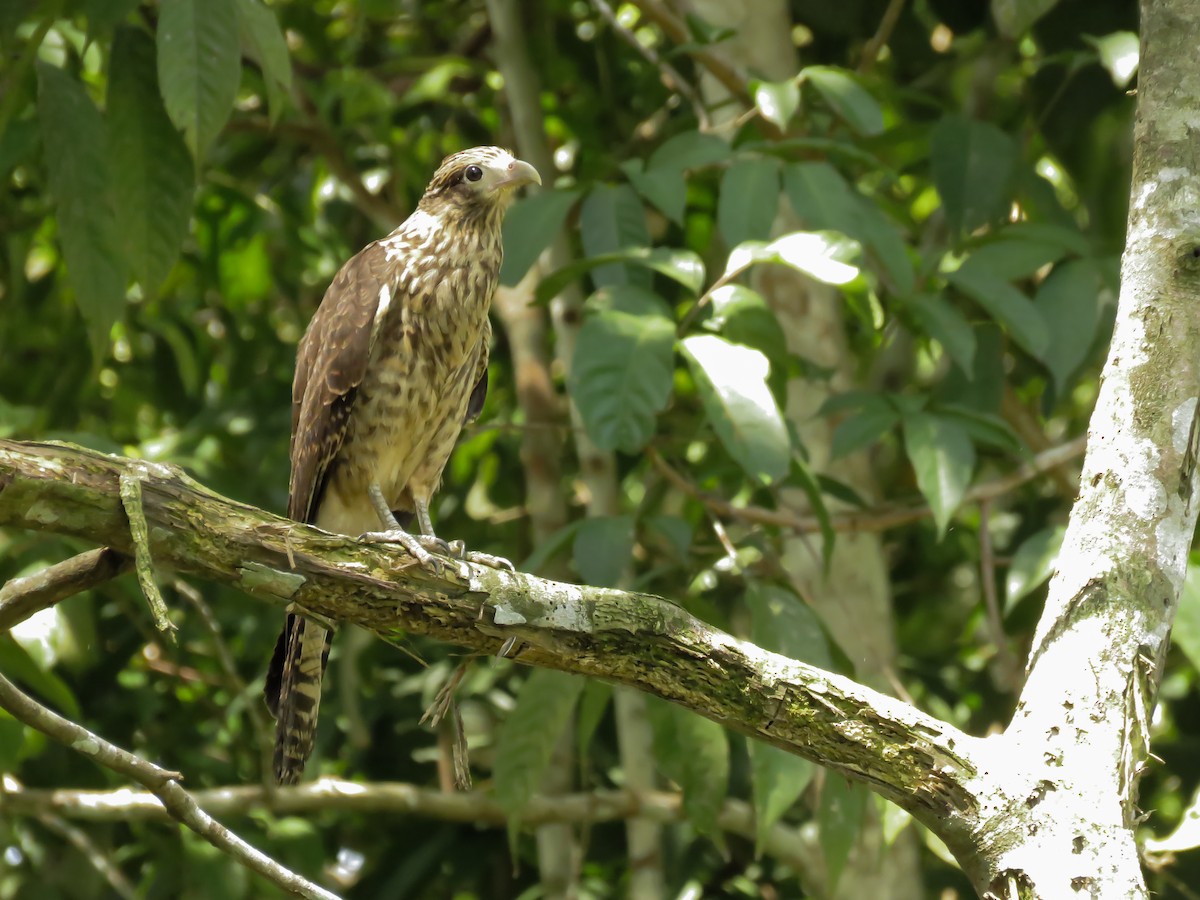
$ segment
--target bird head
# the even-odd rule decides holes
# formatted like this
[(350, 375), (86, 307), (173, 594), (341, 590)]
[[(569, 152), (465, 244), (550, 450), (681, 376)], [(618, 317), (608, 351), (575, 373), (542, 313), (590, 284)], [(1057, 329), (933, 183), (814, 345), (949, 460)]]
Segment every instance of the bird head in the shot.
[(446, 157), (434, 175), (419, 205), (429, 210), (448, 204), (465, 212), (492, 212), (504, 210), (511, 201), (515, 188), (532, 183), (541, 184), (540, 175), (532, 165), (514, 157), (511, 153), (498, 147), (482, 146), (459, 152)]

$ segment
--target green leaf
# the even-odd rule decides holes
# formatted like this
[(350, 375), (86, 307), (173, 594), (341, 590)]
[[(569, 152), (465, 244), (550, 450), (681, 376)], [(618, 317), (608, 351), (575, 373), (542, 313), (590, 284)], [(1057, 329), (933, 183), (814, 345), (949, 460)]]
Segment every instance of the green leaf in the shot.
[(663, 143), (651, 156), (646, 166), (647, 171), (662, 170), (684, 171), (708, 166), (723, 162), (729, 158), (732, 152), (730, 146), (719, 137), (694, 130), (688, 130), (674, 136)]
[(976, 346), (975, 334), (966, 318), (953, 306), (938, 295), (922, 294), (909, 297), (904, 301), (918, 323), (928, 336), (938, 341), (958, 366), (965, 372), (971, 372)]
[(748, 240), (764, 240), (769, 238), (777, 211), (780, 188), (780, 166), (778, 160), (771, 157), (762, 157), (733, 163), (725, 172), (721, 181), (718, 210), (718, 227), (727, 245), (734, 246)]
[(833, 664), (829, 643), (819, 619), (807, 604), (793, 592), (782, 586), (752, 579), (748, 581), (744, 597), (752, 617), (751, 641), (766, 649), (819, 668), (830, 669)]
[(867, 792), (863, 786), (849, 783), (844, 778), (829, 772), (822, 787), (820, 805), (817, 816), (821, 845), (824, 852), (829, 890), (833, 893), (854, 844), (860, 835), (867, 797)]
[(114, 209), (114, 196), (108, 168), (105, 123), (80, 83), (57, 68), (38, 61), (38, 110), (50, 191), (56, 202), (57, 224), (67, 268), (67, 276), (86, 324), (94, 357), (97, 363), (107, 357), (110, 331), (124, 308), (126, 281)]
[(574, 262), (548, 275), (538, 286), (536, 296), (538, 303), (546, 303), (555, 296), (568, 284), (599, 266), (611, 263), (628, 263), (649, 268), (676, 281), (694, 293), (698, 293), (704, 281), (704, 266), (698, 255), (691, 251), (661, 247), (651, 248), (629, 248)]
[(756, 854), (761, 855), (771, 829), (792, 806), (811, 782), (816, 770), (816, 765), (803, 758), (757, 740), (750, 740), (748, 746), (752, 770), (751, 774), (756, 824)]
[(1049, 12), (1058, 4), (1059, 0), (991, 0), (991, 12), (998, 29), (1002, 36), (1009, 39), (1021, 38), (1038, 20)]
[(576, 752), (581, 759), (587, 757), (592, 740), (611, 702), (612, 696), (612, 686), (602, 681), (585, 678), (585, 686), (579, 700), (576, 727)]
[(1175, 621), (1171, 634), (1171, 641), (1187, 656), (1193, 667), (1200, 670), (1200, 566), (1191, 560), (1188, 565), (1184, 585), (1181, 594)]
[(83, 7), (84, 14), (88, 22), (88, 34), (89, 40), (95, 40), (98, 35), (109, 31), (122, 22), (138, 7), (140, 0), (85, 0)]
[(574, 564), (585, 584), (606, 587), (616, 586), (630, 564), (634, 539), (634, 519), (629, 515), (590, 517), (582, 521), (576, 530), (573, 548)]
[(831, 565), (837, 537), (824, 496), (824, 488), (821, 480), (812, 469), (808, 462), (798, 453), (793, 455), (791, 475), (789, 481), (798, 484), (805, 494), (812, 512), (817, 520), (822, 540), (822, 562), (827, 575)]
[(988, 272), (994, 277), (1005, 280), (1014, 280), (1031, 276), (1043, 267), (1060, 259), (1063, 255), (1063, 248), (1059, 245), (1031, 239), (1000, 239), (989, 241), (971, 250), (968, 260), (963, 263), (974, 269)]
[(710, 296), (711, 314), (706, 325), (718, 331), (728, 341), (757, 349), (767, 357), (771, 367), (768, 383), (777, 401), (785, 401), (789, 359), (786, 337), (777, 317), (763, 297), (751, 289), (737, 284), (728, 284), (716, 289)]
[(0, 635), (0, 671), (38, 695), (44, 701), (55, 707), (69, 718), (77, 719), (81, 714), (78, 702), (66, 683), (53, 672), (40, 666), (30, 654), (7, 632)]
[[(590, 191), (582, 206), (579, 225), (581, 242), (586, 256), (593, 257), (619, 251), (627, 247), (648, 246), (651, 242), (645, 220), (645, 210), (635, 191), (628, 185), (598, 185)], [(597, 267), (590, 272), (593, 283), (597, 289), (610, 285), (633, 283), (649, 286), (652, 277), (646, 270), (626, 265), (615, 264)]]
[(1103, 283), (1102, 275), (1091, 260), (1071, 260), (1056, 267), (1039, 286), (1034, 302), (1048, 329), (1049, 339), (1042, 361), (1051, 374), (1059, 395), (1066, 390), (1071, 377), (1085, 360), (1096, 341), (1101, 318)]
[(696, 714), (654, 697), (647, 697), (647, 710), (652, 727), (655, 757), (663, 773), (682, 788), (684, 812), (698, 832), (709, 834), (714, 831), (717, 816), (727, 794), (730, 768), (728, 738), (721, 726)]
[(838, 459), (874, 443), (896, 426), (901, 418), (900, 414), (885, 398), (876, 396), (869, 402), (863, 405), (860, 412), (841, 421), (835, 427), (831, 448), (832, 458)]
[(503, 238), (504, 256), (499, 277), (501, 285), (512, 286), (518, 284), (545, 249), (562, 230), (564, 222), (579, 193), (572, 190), (544, 189), (518, 200), (507, 213), (503, 226)]
[(962, 267), (946, 276), (950, 283), (982, 306), (994, 319), (1005, 327), (1016, 342), (1035, 358), (1041, 359), (1049, 346), (1049, 336), (1046, 321), (1032, 301), (1013, 285), (982, 268), (973, 265), (969, 259)]
[(732, 343), (713, 335), (698, 335), (686, 338), (681, 342), (708, 419), (725, 448), (754, 480), (768, 483), (783, 477), (787, 473), (791, 456), (788, 432), (779, 408), (767, 384), (770, 363), (760, 351)]
[(568, 389), (580, 413), (587, 432), (600, 449), (637, 453), (654, 435), (658, 414), (667, 407), (673, 385), (675, 327), (665, 303), (653, 293), (634, 285), (620, 285), (601, 292), (607, 307), (588, 313), (578, 335), (576, 350), (568, 380)]
[(0, 710), (0, 773), (10, 773), (16, 771), (25, 738), (25, 726), (14, 718), (4, 710)]
[(971, 232), (982, 226), (1003, 218), (1007, 211), (1019, 154), (1014, 140), (994, 125), (951, 115), (944, 118), (933, 130), (931, 137), (931, 160), (932, 172), (951, 233)]
[(1128, 86), (1139, 66), (1140, 53), (1139, 38), (1136, 33), (1128, 31), (1118, 31), (1099, 37), (1084, 35), (1082, 38), (1097, 49), (1101, 65), (1107, 70), (1116, 88), (1122, 91)]
[(882, 133), (884, 125), (882, 111), (878, 103), (861, 85), (852, 73), (843, 69), (827, 66), (810, 66), (800, 70), (799, 81), (809, 83), (815, 88), (827, 105), (855, 131), (863, 136), (872, 136)]
[(1013, 554), (1005, 580), (1005, 612), (1009, 611), (1022, 599), (1038, 588), (1050, 577), (1065, 534), (1065, 526), (1055, 525), (1037, 532), (1023, 541)]
[(800, 100), (800, 92), (797, 80), (793, 78), (780, 82), (751, 81), (751, 87), (756, 107), (763, 118), (775, 125), (781, 130), (786, 130), (788, 124), (798, 109)]
[(154, 42), (142, 30), (120, 27), (113, 41), (107, 96), (109, 152), (116, 191), (121, 200), (115, 207), (126, 261), (147, 294), (153, 295), (163, 282), (177, 258), (190, 221), (194, 186), (193, 169), (187, 148), (167, 115), (158, 92)]
[(231, 114), (240, 80), (241, 70), (237, 12), (234, 0), (161, 0), (157, 34), (158, 48), (157, 56), (159, 83), (169, 116), (181, 131), (197, 165), (203, 160), (209, 148)]
[(975, 443), (989, 445), (1003, 451), (1019, 455), (1028, 455), (1028, 450), (1011, 426), (999, 415), (988, 413), (972, 407), (945, 403), (939, 403), (934, 410), (938, 416), (954, 422), (963, 429)]
[(237, 11), (241, 43), (248, 57), (258, 64), (262, 73), (268, 97), (270, 120), (274, 124), (289, 98), (292, 86), (292, 69), (287, 43), (274, 12), (258, 0), (237, 0)]
[(904, 432), (906, 453), (914, 469), (918, 487), (933, 511), (939, 534), (944, 534), (969, 485), (975, 464), (975, 449), (967, 433), (959, 424), (945, 418), (923, 412), (909, 415), (904, 417)]
[(687, 189), (685, 177), (680, 170), (667, 169), (652, 171), (644, 171), (644, 165), (641, 159), (632, 159), (621, 164), (620, 168), (631, 184), (641, 196), (656, 207), (675, 224), (682, 225), (686, 202)]
[(792, 232), (767, 243), (756, 241), (745, 241), (730, 252), (725, 273), (726, 277), (757, 264), (766, 263), (783, 264), (825, 283), (837, 285), (847, 284), (859, 276), (859, 269), (845, 260), (857, 258), (861, 252), (860, 244), (836, 232)]
[(497, 739), (494, 772), (495, 799), (510, 817), (518, 818), (530, 799), (540, 787), (557, 742), (569, 722), (585, 683), (585, 678), (547, 669), (533, 669), (517, 694), (515, 707), (500, 727)]

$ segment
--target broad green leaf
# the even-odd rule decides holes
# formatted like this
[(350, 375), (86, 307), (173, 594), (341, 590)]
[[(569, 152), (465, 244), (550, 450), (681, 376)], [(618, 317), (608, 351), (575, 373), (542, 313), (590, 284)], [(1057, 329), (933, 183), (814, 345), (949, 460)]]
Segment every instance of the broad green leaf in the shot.
[(1092, 260), (1071, 260), (1056, 267), (1039, 286), (1034, 303), (1047, 325), (1049, 337), (1047, 349), (1041, 360), (1053, 376), (1056, 389), (1060, 395), (1065, 391), (1072, 375), (1086, 359), (1096, 340), (1101, 317), (1103, 283), (1101, 275)]
[(973, 265), (969, 259), (962, 267), (946, 276), (951, 284), (978, 303), (999, 323), (1005, 327), (1016, 342), (1035, 358), (1041, 359), (1049, 346), (1049, 334), (1045, 319), (1031, 300), (1009, 282), (980, 267)]
[(816, 770), (816, 765), (808, 760), (761, 741), (749, 740), (748, 747), (752, 769), (751, 773), (756, 825), (756, 854), (761, 854), (770, 830), (793, 805), (811, 782)]
[(867, 797), (867, 791), (862, 785), (852, 784), (834, 773), (828, 772), (822, 787), (820, 805), (817, 817), (821, 845), (824, 852), (829, 888), (831, 893), (839, 880), (853, 845), (860, 835)]
[(81, 713), (78, 702), (66, 683), (53, 672), (40, 666), (30, 654), (7, 632), (0, 635), (0, 671), (37, 694), (46, 702), (68, 717), (77, 720)]
[(838, 459), (874, 443), (896, 426), (901, 418), (900, 413), (882, 398), (878, 402), (865, 407), (858, 413), (840, 421), (835, 428), (831, 448), (833, 458)]
[(661, 170), (665, 169), (678, 171), (695, 169), (723, 162), (729, 158), (732, 152), (727, 142), (716, 136), (693, 130), (688, 130), (674, 136), (666, 141), (653, 152), (646, 166), (647, 171)]
[(574, 564), (585, 584), (606, 587), (615, 587), (630, 564), (634, 537), (634, 519), (629, 515), (591, 517), (584, 519), (576, 530), (573, 548)]
[(931, 158), (932, 172), (951, 233), (972, 232), (984, 225), (997, 221), (1006, 214), (1019, 153), (1012, 138), (993, 124), (971, 120), (957, 115), (951, 115), (944, 118), (933, 130), (931, 137)]
[(4, 710), (0, 710), (0, 773), (16, 772), (21, 750), (24, 744), (25, 734), (25, 726), (14, 718)]
[(822, 482), (812, 469), (807, 461), (798, 453), (793, 455), (791, 473), (788, 482), (797, 484), (804, 491), (812, 513), (817, 519), (822, 541), (822, 562), (827, 575), (829, 571), (837, 538), (825, 500)]
[(765, 649), (819, 668), (830, 669), (833, 663), (828, 641), (819, 619), (809, 606), (794, 593), (783, 586), (751, 579), (748, 583), (744, 597), (752, 617), (751, 640)]
[(945, 418), (923, 412), (905, 416), (904, 421), (905, 451), (914, 469), (918, 487), (933, 511), (939, 534), (944, 534), (969, 485), (975, 464), (975, 450), (967, 433), (960, 425)]
[(728, 341), (757, 349), (767, 357), (771, 367), (768, 382), (775, 397), (781, 402), (786, 401), (789, 356), (786, 337), (777, 317), (763, 297), (751, 289), (737, 284), (728, 284), (714, 290), (710, 296), (712, 314), (706, 324), (716, 330)]
[(673, 385), (675, 327), (665, 303), (651, 292), (633, 285), (622, 285), (604, 290), (608, 306), (588, 314), (580, 330), (567, 386), (590, 436), (600, 449), (637, 453), (654, 435), (658, 414), (666, 408)]
[(681, 171), (670, 169), (644, 171), (644, 165), (641, 159), (632, 159), (621, 164), (621, 169), (631, 184), (641, 196), (656, 207), (675, 224), (682, 225), (686, 202), (687, 190), (686, 181)]
[(84, 0), (83, 11), (88, 23), (88, 36), (90, 40), (95, 40), (97, 36), (110, 30), (125, 20), (139, 5), (139, 0)]
[(1014, 280), (1031, 276), (1043, 267), (1060, 259), (1063, 255), (1062, 247), (1053, 243), (1024, 239), (999, 239), (989, 241), (971, 250), (968, 259), (963, 265), (969, 265), (973, 268), (988, 272), (995, 277), (1006, 280)]
[(726, 169), (721, 182), (718, 206), (718, 227), (727, 245), (732, 247), (748, 240), (764, 240), (769, 238), (777, 210), (780, 191), (780, 165), (775, 158), (763, 157), (736, 162)]
[(123, 27), (117, 29), (113, 44), (107, 98), (109, 153), (116, 192), (121, 201), (114, 206), (126, 260), (147, 294), (153, 295), (166, 277), (179, 254), (191, 217), (194, 182), (192, 163), (187, 148), (165, 112), (158, 90), (153, 40), (141, 30)]
[(108, 165), (105, 124), (80, 83), (59, 69), (38, 61), (38, 111), (50, 191), (56, 202), (57, 224), (67, 268), (67, 276), (87, 327), (94, 358), (98, 363), (108, 356), (110, 330), (123, 311), (127, 279), (118, 240), (113, 188)]
[(721, 726), (694, 713), (654, 697), (647, 697), (647, 710), (652, 727), (655, 757), (663, 773), (682, 788), (684, 812), (697, 831), (707, 834), (714, 832), (717, 817), (727, 793), (730, 767), (728, 737)]
[(775, 125), (781, 130), (786, 130), (788, 124), (798, 109), (800, 100), (800, 90), (796, 78), (779, 82), (751, 81), (751, 87), (756, 107), (763, 118)]
[(197, 166), (202, 162), (209, 148), (231, 114), (241, 75), (240, 48), (237, 10), (234, 0), (161, 0), (157, 32), (157, 58), (159, 83), (169, 117), (182, 132)]
[(791, 454), (790, 439), (780, 410), (768, 386), (769, 362), (760, 351), (732, 343), (713, 335), (699, 335), (686, 338), (681, 342), (709, 422), (728, 452), (754, 480), (767, 483), (780, 479), (787, 473)]
[(515, 707), (500, 727), (495, 751), (494, 782), (496, 800), (511, 818), (519, 818), (522, 811), (541, 784), (555, 747), (568, 723), (585, 684), (585, 678), (547, 669), (532, 669), (518, 693)]
[(1092, 250), (1088, 237), (1076, 227), (1070, 227), (1042, 222), (1021, 221), (1009, 224), (999, 231), (998, 236), (1008, 240), (1017, 240), (1044, 245), (1049, 244), (1059, 248), (1065, 252), (1081, 256), (1089, 256)]
[[(589, 258), (619, 251), (627, 247), (646, 246), (651, 243), (645, 220), (644, 207), (633, 188), (625, 184), (612, 186), (602, 184), (593, 188), (583, 202), (580, 215), (579, 230), (584, 253)], [(644, 269), (627, 265), (614, 264), (596, 267), (590, 274), (595, 287), (631, 283), (649, 286), (652, 276)]]
[(1028, 455), (1028, 450), (1011, 426), (1000, 415), (988, 413), (972, 407), (953, 404), (939, 403), (934, 410), (937, 415), (953, 422), (963, 429), (975, 443), (989, 445), (1002, 451), (1018, 455)]
[(1005, 612), (1009, 610), (1019, 601), (1038, 588), (1050, 577), (1065, 534), (1065, 528), (1059, 524), (1037, 532), (1023, 541), (1013, 554), (1005, 580)]
[(1120, 90), (1124, 90), (1132, 79), (1138, 68), (1140, 55), (1139, 38), (1136, 33), (1128, 31), (1118, 31), (1099, 37), (1084, 35), (1083, 39), (1096, 48), (1102, 65), (1108, 72), (1115, 86)]
[(850, 236), (860, 241), (876, 257), (884, 272), (891, 282), (890, 286), (898, 295), (907, 296), (913, 289), (915, 276), (907, 245), (899, 227), (882, 212), (879, 206), (867, 198), (855, 193), (854, 200), (857, 207), (857, 214), (851, 226)]
[(512, 286), (518, 284), (545, 249), (562, 230), (564, 221), (579, 195), (575, 190), (543, 189), (518, 200), (507, 213), (503, 226), (503, 238), (504, 256), (499, 277), (501, 285)]
[(521, 571), (541, 573), (543, 567), (565, 550), (569, 545), (573, 545), (575, 534), (583, 520), (576, 520), (559, 528), (538, 544), (534, 550), (517, 568)]
[(904, 302), (926, 334), (940, 343), (945, 350), (964, 372), (971, 372), (976, 346), (974, 332), (965, 317), (953, 306), (940, 296), (931, 294), (922, 294), (907, 298)]
[(873, 136), (883, 132), (883, 118), (880, 106), (867, 90), (863, 88), (854, 75), (847, 70), (828, 66), (809, 66), (800, 71), (799, 81), (813, 85), (827, 105), (855, 131), (863, 136)]
[(1059, 0), (991, 0), (991, 10), (993, 18), (1001, 35), (1010, 40), (1020, 38), (1042, 17), (1049, 12), (1058, 4)]
[(1200, 567), (1193, 559), (1188, 566), (1184, 585), (1180, 598), (1175, 622), (1171, 634), (1171, 640), (1187, 657), (1193, 667), (1200, 670)]
[(786, 265), (821, 282), (836, 285), (847, 284), (859, 276), (859, 268), (845, 261), (857, 257), (862, 253), (858, 243), (836, 232), (794, 232), (780, 237), (768, 243), (757, 241), (747, 241), (735, 247), (730, 253), (727, 263), (726, 276), (760, 263), (772, 263)]
[(653, 248), (635, 247), (574, 262), (549, 275), (539, 284), (536, 295), (538, 303), (548, 302), (568, 284), (599, 266), (611, 263), (628, 263), (649, 268), (676, 281), (694, 293), (699, 293), (704, 277), (704, 266), (698, 255), (691, 251), (660, 247)]
[(248, 56), (258, 64), (261, 69), (268, 97), (270, 120), (274, 124), (289, 98), (292, 86), (292, 73), (291, 62), (286, 40), (274, 12), (258, 0), (236, 0), (241, 42)]

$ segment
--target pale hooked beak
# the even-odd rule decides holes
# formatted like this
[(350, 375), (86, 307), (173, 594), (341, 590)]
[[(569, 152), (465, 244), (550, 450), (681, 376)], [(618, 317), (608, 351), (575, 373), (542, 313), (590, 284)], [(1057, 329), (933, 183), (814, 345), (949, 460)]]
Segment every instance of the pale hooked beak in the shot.
[(505, 174), (495, 185), (495, 189), (512, 189), (524, 185), (533, 183), (540, 186), (542, 182), (538, 171), (530, 164), (522, 160), (514, 159), (508, 164)]

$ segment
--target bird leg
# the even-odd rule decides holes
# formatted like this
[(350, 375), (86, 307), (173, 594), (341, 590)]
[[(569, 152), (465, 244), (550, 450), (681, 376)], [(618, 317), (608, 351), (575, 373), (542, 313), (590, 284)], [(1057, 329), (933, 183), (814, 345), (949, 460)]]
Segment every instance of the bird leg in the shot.
[[(447, 553), (459, 559), (493, 568), (510, 571), (515, 571), (513, 564), (507, 559), (482, 552), (467, 550), (461, 539), (449, 542), (443, 542)], [(414, 502), (418, 524), (425, 534), (430, 535), (434, 534), (429, 514), (427, 501), (418, 499)]]
[[(451, 547), (433, 534), (431, 528), (425, 533), (414, 535), (402, 528), (392, 512), (378, 484), (373, 482), (368, 489), (369, 498), (385, 530), (377, 532), (368, 532), (359, 536), (360, 540), (397, 543), (404, 547), (423, 567), (440, 576), (444, 570), (444, 563), (432, 554), (455, 556)], [(427, 504), (417, 503), (418, 524), (424, 531), (429, 521)], [(469, 571), (459, 570), (460, 577), (469, 578)]]

